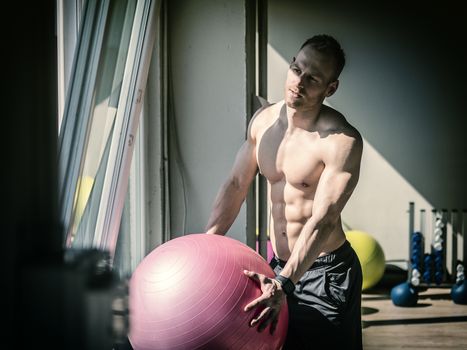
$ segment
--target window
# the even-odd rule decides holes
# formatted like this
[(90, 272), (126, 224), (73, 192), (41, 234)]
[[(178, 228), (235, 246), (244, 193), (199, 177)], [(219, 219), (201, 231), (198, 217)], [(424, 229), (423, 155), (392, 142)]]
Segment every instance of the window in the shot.
[[(128, 182), (134, 150), (137, 143), (137, 133), (154, 39), (157, 14), (159, 2), (148, 0), (120, 0), (104, 1), (90, 0), (83, 3), (79, 28), (59, 136), (59, 199), (62, 222), (65, 234), (64, 240), (66, 248), (95, 248), (109, 251), (112, 259), (114, 258), (125, 199), (136, 208), (138, 199), (127, 196)], [(133, 170), (137, 179), (138, 170)], [(133, 184), (134, 189), (138, 189), (138, 184)], [(133, 253), (141, 251), (133, 248)], [(134, 244), (143, 244), (139, 240)]]

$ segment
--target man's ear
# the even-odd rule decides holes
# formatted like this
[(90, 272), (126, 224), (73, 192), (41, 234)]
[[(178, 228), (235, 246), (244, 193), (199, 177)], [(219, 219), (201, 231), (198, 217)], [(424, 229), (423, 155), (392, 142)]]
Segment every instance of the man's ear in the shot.
[(331, 96), (337, 91), (339, 84), (339, 80), (336, 80), (332, 82), (328, 85), (328, 90), (326, 94), (326, 97), (330, 97)]

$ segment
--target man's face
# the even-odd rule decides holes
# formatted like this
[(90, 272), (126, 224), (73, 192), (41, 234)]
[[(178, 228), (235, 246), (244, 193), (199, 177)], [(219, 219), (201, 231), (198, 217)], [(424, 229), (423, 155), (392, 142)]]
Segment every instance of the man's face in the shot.
[(322, 103), (325, 98), (332, 95), (337, 90), (338, 82), (335, 78), (335, 61), (327, 55), (321, 53), (308, 46), (299, 51), (297, 57), (293, 59), (288, 71), (285, 87), (285, 101), (289, 107), (300, 110), (312, 109)]

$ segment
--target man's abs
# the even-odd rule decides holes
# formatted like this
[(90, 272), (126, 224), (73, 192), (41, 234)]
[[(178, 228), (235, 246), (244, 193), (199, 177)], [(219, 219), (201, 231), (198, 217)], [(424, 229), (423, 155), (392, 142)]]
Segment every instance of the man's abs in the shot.
[[(284, 261), (288, 260), (304, 225), (303, 222), (289, 222), (279, 219), (271, 218), (270, 224), (269, 235), (271, 243), (275, 256)], [(339, 223), (334, 231), (329, 236), (320, 254), (320, 256), (328, 254), (340, 247), (345, 241), (345, 234), (342, 229), (339, 218)]]

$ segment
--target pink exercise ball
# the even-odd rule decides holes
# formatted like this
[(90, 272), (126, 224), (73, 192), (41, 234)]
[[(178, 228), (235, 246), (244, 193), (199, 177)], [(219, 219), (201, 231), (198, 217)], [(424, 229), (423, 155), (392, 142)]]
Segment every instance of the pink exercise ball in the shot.
[(238, 350), (243, 349), (280, 349), (284, 343), (288, 324), (288, 310), (286, 300), (282, 306), (275, 333), (271, 335), (268, 328), (259, 333), (256, 327), (250, 327), (249, 322), (256, 314), (258, 310), (244, 311), (246, 305), (261, 295), (260, 285), (242, 273), (245, 269), (261, 273), (272, 278), (274, 273), (266, 261), (252, 249), (239, 241), (225, 236), (206, 234), (190, 234), (169, 241), (159, 246), (146, 256), (136, 268), (130, 280), (129, 291), (130, 326), (129, 340), (135, 350), (152, 349), (190, 349), (213, 349), (217, 350), (230, 349)]

